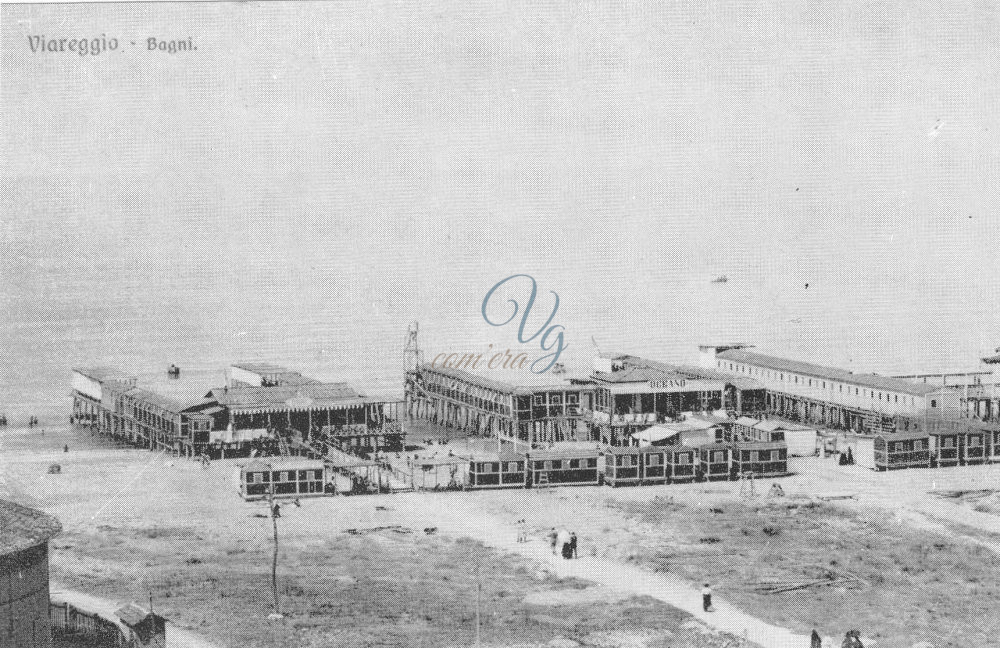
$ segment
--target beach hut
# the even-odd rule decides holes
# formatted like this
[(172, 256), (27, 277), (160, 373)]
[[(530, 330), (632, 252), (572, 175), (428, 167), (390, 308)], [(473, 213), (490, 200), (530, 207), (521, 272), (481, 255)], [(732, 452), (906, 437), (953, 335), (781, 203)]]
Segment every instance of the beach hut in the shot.
[(788, 475), (787, 463), (788, 448), (784, 441), (752, 441), (750, 442), (733, 442), (732, 447), (732, 457), (733, 465), (740, 474), (751, 473), (756, 477), (775, 477)]
[(961, 463), (965, 465), (973, 465), (985, 463), (987, 460), (987, 445), (990, 439), (990, 434), (983, 430), (970, 428), (964, 434), (959, 437), (961, 444), (960, 451)]
[(502, 488), (524, 488), (526, 484), (526, 473), (525, 469), (526, 461), (524, 457), (509, 451), (503, 451), (497, 454), (487, 457), (478, 457), (470, 460), (468, 475), (468, 488), (473, 489)]
[(731, 449), (729, 445), (722, 443), (705, 443), (697, 446), (700, 468), (706, 480), (712, 481), (729, 479), (730, 469)]
[(328, 480), (328, 474), (324, 461), (295, 458), (282, 459), (272, 458), (267, 460), (253, 460), (238, 469), (240, 495), (246, 500), (265, 499), (273, 493), (274, 498), (307, 497), (320, 496), (324, 495), (324, 486)]
[[(909, 468), (929, 468), (931, 455), (929, 438), (927, 432), (908, 432), (882, 433), (875, 435), (872, 444), (872, 468), (879, 471)], [(863, 466), (861, 451), (854, 453), (856, 463)]]
[(1000, 461), (1000, 429), (990, 428), (984, 430), (987, 441), (986, 459), (988, 463)]
[(813, 456), (817, 454), (817, 447), (818, 432), (815, 428), (794, 423), (769, 419), (758, 423), (754, 427), (754, 440), (768, 442), (785, 442), (787, 446), (788, 456)]
[(666, 465), (666, 474), (668, 483), (693, 481), (696, 476), (696, 469), (698, 465), (698, 452), (695, 447), (679, 445), (663, 446)]
[(642, 472), (643, 449), (638, 447), (618, 446), (608, 448), (605, 453), (605, 471), (604, 482), (614, 487), (621, 485), (636, 485), (641, 482)]
[(642, 471), (642, 484), (662, 484), (667, 483), (669, 476), (668, 450), (666, 446), (653, 446), (652, 445), (640, 449), (640, 464)]
[(755, 440), (755, 428), (761, 421), (750, 417), (742, 416), (734, 421), (728, 432), (723, 440), (727, 442), (742, 440)]
[(601, 482), (598, 467), (598, 458), (599, 454), (597, 450), (567, 449), (553, 449), (551, 450), (532, 450), (526, 458), (530, 474), (527, 484), (534, 486), (557, 485), (561, 486), (578, 485), (597, 485)]
[(961, 460), (961, 450), (960, 446), (961, 442), (962, 432), (954, 428), (948, 427), (930, 431), (930, 436), (933, 441), (932, 458), (937, 467), (956, 466), (960, 464)]

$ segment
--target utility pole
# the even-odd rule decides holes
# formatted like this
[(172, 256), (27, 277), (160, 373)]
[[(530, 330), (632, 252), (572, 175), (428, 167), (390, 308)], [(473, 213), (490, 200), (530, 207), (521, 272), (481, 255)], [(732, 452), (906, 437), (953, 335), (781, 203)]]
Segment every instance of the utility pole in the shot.
[(279, 603), (277, 581), (277, 573), (278, 551), (279, 544), (278, 537), (277, 512), (274, 502), (274, 482), (272, 481), (269, 488), (268, 504), (273, 531), (273, 555), (272, 562), (271, 579), (273, 602), (273, 613), (268, 617), (275, 620), (283, 618), (280, 612)]

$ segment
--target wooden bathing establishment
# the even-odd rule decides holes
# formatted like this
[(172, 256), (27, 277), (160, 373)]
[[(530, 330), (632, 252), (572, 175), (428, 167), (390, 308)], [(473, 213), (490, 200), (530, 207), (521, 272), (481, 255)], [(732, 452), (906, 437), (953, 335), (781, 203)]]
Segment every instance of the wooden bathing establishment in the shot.
[(697, 446), (699, 464), (705, 479), (710, 481), (719, 480), (727, 480), (730, 476), (730, 469), (731, 449), (729, 445), (722, 443), (708, 443)]
[(875, 435), (873, 442), (873, 461), (875, 470), (881, 471), (908, 468), (926, 468), (930, 466), (931, 453), (929, 436), (926, 432), (912, 431), (902, 431), (893, 433), (882, 433)]
[[(643, 449), (633, 446), (622, 446), (620, 447), (609, 447), (605, 453), (605, 465), (604, 482), (614, 487), (621, 485), (637, 485), (643, 481), (643, 462), (644, 456)], [(658, 453), (662, 457), (662, 452)]]
[(788, 474), (787, 463), (787, 444), (783, 441), (737, 441), (732, 444), (732, 455), (733, 469), (742, 474), (750, 473), (757, 477), (773, 477), (784, 476)]
[(446, 368), (423, 363), (406, 375), (406, 409), (408, 416), (426, 420), (470, 434), (496, 437), (502, 444), (518, 451), (527, 451), (533, 444), (569, 441), (588, 441), (592, 438), (585, 414), (591, 407), (593, 386), (555, 380), (547, 375), (531, 379), (518, 372), (520, 378), (528, 380), (528, 384), (515, 384), (478, 375), (462, 369)]
[(239, 494), (246, 500), (267, 499), (273, 493), (274, 498), (293, 498), (321, 496), (325, 494), (326, 484), (331, 480), (323, 461), (294, 458), (283, 459), (274, 458), (266, 460), (253, 460), (238, 469), (239, 481)]
[(565, 486), (574, 485), (600, 485), (598, 465), (599, 454), (597, 450), (556, 449), (554, 450), (534, 450), (527, 454), (526, 458), (530, 474), (527, 483), (534, 487), (553, 485)]
[[(753, 379), (734, 379), (713, 370), (681, 365), (671, 365), (622, 354), (600, 355), (595, 359), (593, 372), (586, 381), (595, 386), (594, 407), (591, 417), (603, 444), (611, 446), (628, 445), (635, 434), (656, 425), (675, 421), (684, 412), (697, 412), (758, 407), (764, 400), (764, 388)], [(683, 422), (702, 426), (707, 421), (690, 419)], [(706, 423), (705, 429), (714, 427), (715, 423)]]
[(470, 460), (469, 465), (467, 486), (471, 489), (494, 488), (524, 488), (526, 484), (526, 460), (524, 456), (508, 451), (503, 451), (490, 457), (477, 457)]
[[(137, 386), (137, 379), (114, 369), (73, 369), (74, 422), (92, 426), (98, 432), (137, 447), (170, 451), (182, 456), (206, 455), (212, 458), (247, 457), (255, 450), (258, 456), (283, 453), (282, 446), (292, 439), (306, 441), (313, 435), (323, 435), (339, 446), (359, 452), (402, 449), (402, 430), (397, 418), (397, 402), (367, 397), (346, 383), (324, 383), (272, 364), (244, 363), (231, 366), (225, 386), (216, 388), (199, 384), (194, 371), (148, 390)], [(201, 382), (214, 378), (201, 376)]]

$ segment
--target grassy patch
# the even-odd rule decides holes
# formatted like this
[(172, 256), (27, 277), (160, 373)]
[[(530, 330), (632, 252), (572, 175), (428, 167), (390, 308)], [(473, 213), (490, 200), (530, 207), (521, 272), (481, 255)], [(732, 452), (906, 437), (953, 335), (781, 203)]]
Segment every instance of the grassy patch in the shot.
[[(673, 571), (695, 582), (712, 582), (716, 591), (750, 613), (771, 622), (806, 632), (816, 627), (823, 635), (843, 636), (845, 630), (856, 627), (879, 640), (882, 647), (907, 647), (918, 641), (931, 641), (937, 646), (988, 645), (987, 629), (1000, 620), (1000, 567), (996, 554), (985, 547), (902, 525), (884, 511), (872, 510), (858, 515), (834, 505), (786, 502), (763, 504), (728, 503), (715, 510), (656, 500), (644, 503), (622, 502), (612, 504), (628, 517), (654, 530), (652, 538), (629, 550), (629, 558), (654, 569)], [(819, 579), (832, 583), (772, 594), (761, 590), (775, 583), (800, 583)]]
[[(260, 648), (284, 645), (308, 648), (323, 646), (429, 646), (470, 645), (475, 637), (477, 585), (481, 583), (480, 621), (483, 642), (494, 645), (534, 644), (562, 636), (592, 645), (623, 645), (641, 634), (647, 646), (670, 645), (666, 640), (692, 634), (683, 645), (710, 647), (717, 635), (701, 635), (681, 626), (689, 616), (652, 599), (601, 600), (586, 581), (555, 578), (522, 558), (502, 554), (471, 540), (385, 531), (358, 536), (346, 533), (307, 544), (291, 543), (283, 548), (279, 565), (279, 592), (284, 621), (273, 622), (266, 619), (272, 608), (270, 573), (271, 548), (267, 542), (234, 547), (232, 541), (207, 543), (193, 533), (125, 528), (114, 533), (74, 534), (68, 541), (67, 561), (53, 560), (53, 573), (58, 580), (109, 598), (144, 600), (152, 590), (157, 609), (167, 617), (226, 646)], [(105, 568), (126, 556), (140, 567), (134, 577)]]

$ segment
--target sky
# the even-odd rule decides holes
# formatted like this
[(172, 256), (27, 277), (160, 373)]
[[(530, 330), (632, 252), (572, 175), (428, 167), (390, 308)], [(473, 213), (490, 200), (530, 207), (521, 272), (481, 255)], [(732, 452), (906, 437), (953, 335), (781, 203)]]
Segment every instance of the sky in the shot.
[[(598, 346), (690, 362), (698, 342), (744, 340), (779, 355), (876, 371), (975, 369), (977, 356), (1000, 344), (996, 242), (998, 131), (997, 10), (988, 3), (604, 2), (293, 2), (0, 6), (0, 219), (0, 317), (4, 315), (7, 377), (38, 360), (55, 376), (70, 359), (260, 358), (331, 364), (333, 374), (362, 365), (381, 376), (396, 371), (407, 322), (420, 321), (424, 345), (431, 351), (476, 350), (487, 344), (518, 344), (514, 331), (486, 326), (479, 311), (485, 291), (505, 277), (524, 272), (538, 281), (539, 304), (554, 291), (575, 361), (585, 361)], [(118, 38), (120, 49), (95, 56), (30, 52), (28, 35)], [(172, 55), (146, 51), (147, 38), (192, 40), (199, 49)]]

